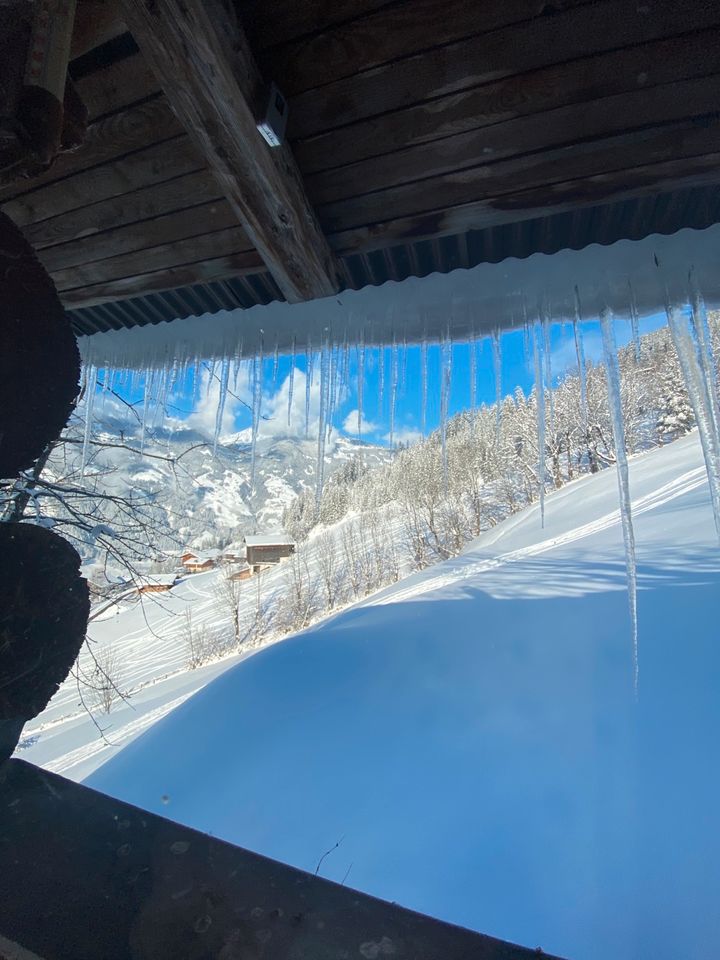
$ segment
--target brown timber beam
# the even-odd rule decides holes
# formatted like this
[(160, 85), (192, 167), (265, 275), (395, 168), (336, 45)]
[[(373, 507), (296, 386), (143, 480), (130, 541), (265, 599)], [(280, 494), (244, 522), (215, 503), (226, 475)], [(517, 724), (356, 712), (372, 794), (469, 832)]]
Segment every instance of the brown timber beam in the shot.
[(249, 46), (229, 4), (214, 0), (123, 0), (124, 17), (147, 62), (151, 65), (179, 120), (197, 145), (286, 299), (292, 302), (330, 296), (340, 289), (340, 272), (306, 196), (302, 182), (289, 146), (268, 147), (256, 129), (258, 106), (263, 97), (263, 83)]

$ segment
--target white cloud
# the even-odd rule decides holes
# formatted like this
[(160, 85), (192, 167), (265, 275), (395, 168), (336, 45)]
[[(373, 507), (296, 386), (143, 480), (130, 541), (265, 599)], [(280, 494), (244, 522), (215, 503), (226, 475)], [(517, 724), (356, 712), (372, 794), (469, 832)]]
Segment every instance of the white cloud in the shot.
[[(209, 436), (214, 436), (218, 416), (221, 393), (219, 376), (210, 377), (209, 369), (203, 369), (197, 403), (183, 424), (190, 428)], [(245, 399), (243, 393), (247, 393), (247, 387), (239, 382), (237, 389), (233, 385), (226, 395), (220, 426), (220, 436), (235, 432), (235, 421)]]
[[(342, 427), (343, 432), (354, 435), (358, 435), (358, 409), (354, 409), (348, 413), (343, 422)], [(363, 414), (361, 421), (361, 430), (362, 434), (371, 434), (375, 433), (380, 429), (379, 425), (366, 419)]]

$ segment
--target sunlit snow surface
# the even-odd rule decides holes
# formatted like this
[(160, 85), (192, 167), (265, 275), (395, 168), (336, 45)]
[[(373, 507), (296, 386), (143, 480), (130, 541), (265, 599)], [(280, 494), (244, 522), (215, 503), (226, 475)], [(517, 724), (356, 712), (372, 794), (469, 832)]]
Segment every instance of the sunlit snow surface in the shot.
[(546, 498), (544, 531), (536, 505), (477, 540), (463, 556), (417, 574), (317, 628), (278, 644), (227, 670), (96, 771), (86, 783), (130, 802), (313, 872), (324, 852), (340, 844), (321, 864), (324, 875), (424, 912), (578, 960), (708, 960), (720, 944), (720, 794), (716, 752), (720, 731), (720, 562), (702, 453), (695, 435), (630, 461), (630, 475), (637, 546), (640, 685), (636, 699), (615, 471), (585, 478)]

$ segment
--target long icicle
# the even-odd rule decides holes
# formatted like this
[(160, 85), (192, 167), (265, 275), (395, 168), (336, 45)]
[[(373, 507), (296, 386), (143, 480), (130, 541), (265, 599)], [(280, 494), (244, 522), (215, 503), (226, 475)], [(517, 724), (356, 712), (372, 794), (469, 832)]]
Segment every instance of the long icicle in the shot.
[(421, 429), (424, 437), (426, 433), (427, 423), (428, 374), (428, 344), (426, 339), (424, 338), (421, 344), (421, 355), (420, 359), (421, 373)]
[(230, 363), (228, 359), (223, 359), (221, 366), (218, 403), (216, 414), (213, 443), (213, 455), (217, 454), (217, 447), (221, 430), (228, 389), (228, 384), (230, 372)]
[(639, 674), (638, 642), (637, 593), (637, 570), (627, 454), (625, 440), (619, 369), (612, 311), (605, 307), (600, 314), (600, 320), (607, 381), (609, 407), (616, 454), (617, 477), (620, 505), (620, 513), (625, 553), (628, 599), (631, 621), (634, 689), (637, 695)]
[(261, 337), (260, 351), (253, 355), (252, 370), (253, 391), (252, 398), (252, 415), (251, 448), (250, 491), (254, 495), (255, 487), (256, 449), (261, 415), (262, 396), (263, 358), (263, 345)]
[(552, 384), (552, 358), (550, 328), (551, 324), (550, 319), (544, 300), (541, 304), (541, 312), (543, 336), (545, 379), (545, 385), (548, 391), (547, 424), (552, 435), (555, 428), (554, 405), (554, 400)]
[(687, 318), (679, 307), (669, 306), (667, 312), (669, 327), (695, 417), (704, 457), (710, 492), (716, 530), (720, 539), (720, 438), (713, 422), (712, 403)]
[(581, 410), (581, 419), (583, 430), (586, 433), (588, 426), (587, 378), (586, 364), (582, 331), (581, 327), (582, 317), (581, 303), (578, 286), (574, 287), (575, 300), (575, 314), (573, 320), (573, 329), (579, 377)]
[(332, 367), (332, 348), (327, 340), (321, 348), (320, 359), (320, 373), (319, 412), (317, 446), (316, 485), (316, 505), (319, 512), (321, 502), (324, 480), (325, 445), (326, 441), (326, 421), (331, 389)]
[(390, 447), (393, 448), (395, 427), (395, 418), (399, 376), (399, 365), (398, 348), (395, 336), (393, 333), (391, 352), (391, 373), (390, 396)]
[(357, 391), (358, 405), (357, 419), (358, 433), (359, 438), (362, 434), (363, 408), (363, 401), (365, 374), (365, 332), (363, 327), (360, 332), (360, 338), (357, 347), (358, 377)]
[(496, 446), (500, 445), (502, 407), (502, 351), (499, 330), (496, 329), (493, 333), (492, 340), (496, 402), (496, 434), (495, 438)]
[(291, 364), (289, 373), (288, 388), (288, 398), (287, 417), (288, 427), (291, 427), (294, 384), (296, 356), (296, 339), (294, 336), (292, 342)]
[[(469, 352), (469, 375), (470, 381), (469, 385), (470, 393), (470, 405), (471, 411), (475, 412), (477, 404), (477, 339), (474, 329), (468, 342)], [(473, 415), (473, 424), (475, 419)]]
[(444, 491), (448, 490), (448, 466), (447, 435), (452, 369), (452, 345), (448, 335), (443, 342), (441, 352), (441, 367), (440, 371), (441, 383), (440, 408), (441, 450)]
[(537, 409), (537, 438), (539, 463), (538, 467), (539, 475), (539, 494), (541, 526), (544, 529), (545, 511), (545, 481), (546, 477), (545, 454), (545, 432), (546, 424), (545, 401), (542, 366), (541, 327), (540, 323), (536, 323), (533, 330), (533, 351), (536, 403)]
[(309, 338), (308, 340), (306, 358), (305, 402), (305, 438), (307, 439), (309, 435), (309, 429), (311, 393), (313, 374), (313, 355), (312, 348)]
[(720, 402), (718, 397), (717, 374), (717, 367), (714, 354), (710, 329), (704, 300), (698, 288), (694, 275), (691, 271), (690, 280), (692, 319), (693, 327), (699, 350), (699, 357), (707, 390), (711, 403), (714, 427), (716, 434), (720, 429)]

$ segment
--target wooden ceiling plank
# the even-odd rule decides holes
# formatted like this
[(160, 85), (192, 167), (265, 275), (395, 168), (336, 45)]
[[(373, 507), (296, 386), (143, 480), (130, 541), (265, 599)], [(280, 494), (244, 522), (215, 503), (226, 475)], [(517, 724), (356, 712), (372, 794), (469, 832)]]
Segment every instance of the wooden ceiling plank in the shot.
[(223, 198), (139, 222), (130, 224), (77, 240), (44, 248), (39, 254), (46, 269), (53, 271), (146, 249), (163, 244), (185, 240), (237, 226), (237, 220), (227, 201)]
[(13, 199), (3, 205), (2, 210), (21, 227), (65, 213), (157, 183), (161, 183), (205, 167), (194, 146), (185, 135), (175, 138), (125, 156), (114, 162), (91, 168), (80, 175), (57, 181)]
[(283, 44), (357, 18), (387, 5), (396, 0), (315, 0), (311, 2), (299, 2), (295, 0), (273, 0), (272, 4), (264, 0), (244, 0), (241, 13), (244, 26), (253, 48), (261, 50)]
[(304, 176), (315, 173), (489, 125), (589, 101), (720, 72), (720, 28), (604, 53), (590, 57), (552, 65), (527, 74), (520, 74), (457, 93), (376, 116), (332, 131), (296, 141), (293, 150)]
[(453, 172), (484, 163), (494, 163), (502, 159), (605, 138), (617, 134), (686, 120), (690, 116), (712, 114), (720, 101), (720, 75), (634, 91), (504, 122), (420, 145), (307, 177), (306, 184), (312, 201), (319, 205)]
[(286, 298), (295, 301), (327, 296), (337, 291), (341, 282), (338, 268), (304, 192), (302, 181), (288, 145), (273, 149), (264, 142), (256, 128), (256, 114), (262, 81), (245, 38), (228, 7), (219, 0), (123, 0), (122, 9), (135, 39), (158, 78), (174, 110), (203, 155)]
[[(75, 81), (76, 88), (87, 109), (91, 121), (125, 108), (134, 103), (160, 93), (160, 87), (153, 73), (140, 53), (135, 53), (84, 76)], [(72, 74), (72, 63), (70, 69)]]
[(30, 242), (38, 249), (100, 234), (128, 225), (152, 219), (186, 207), (189, 199), (195, 204), (212, 201), (225, 203), (216, 180), (206, 169), (200, 169), (158, 184), (153, 184), (119, 196), (115, 196), (23, 227), (23, 232)]
[[(250, 252), (252, 248), (242, 227), (237, 225), (230, 228), (211, 233), (111, 257), (62, 269), (49, 271), (59, 291), (104, 281), (120, 279), (142, 273), (171, 268), (231, 254)], [(44, 264), (44, 252), (40, 251), (39, 258)]]
[[(272, 65), (274, 76), (287, 96), (294, 96), (307, 90), (326, 85), (361, 72), (471, 36), (477, 37), (480, 44), (495, 30), (516, 24), (533, 21), (549, 8), (546, 0), (506, 0), (483, 3), (481, 14), (476, 4), (463, 0), (403, 0), (349, 22), (324, 30), (309, 38), (302, 38), (296, 43), (273, 48), (261, 60), (261, 66)], [(572, 10), (593, 0), (554, 0), (553, 11)]]
[(37, 190), (48, 184), (77, 174), (89, 168), (113, 161), (127, 154), (182, 135), (184, 130), (164, 98), (159, 97), (135, 105), (91, 124), (81, 145), (75, 150), (61, 154), (48, 170), (29, 180), (18, 181), (0, 190), (0, 202)]
[[(504, 196), (500, 205), (494, 200), (481, 199), (456, 206), (389, 220), (383, 223), (343, 230), (328, 236), (338, 256), (379, 249), (386, 246), (475, 230), (479, 231), (616, 201), (657, 195), (659, 183), (668, 191), (718, 184), (720, 152), (690, 158), (670, 159), (625, 170), (597, 174)], [(710, 211), (706, 226), (715, 219), (715, 211)], [(581, 245), (591, 241), (588, 237)]]
[(679, 6), (674, 0), (646, 0), (641, 4), (629, 3), (625, 0), (600, 0), (594, 3), (495, 31), (482, 38), (473, 37), (367, 71), (290, 98), (289, 138), (305, 137), (427, 100), (434, 99), (507, 77), (523, 74), (564, 61), (576, 60), (614, 49), (627, 47), (720, 26), (720, 5), (710, 0), (691, 0)]
[(262, 270), (264, 265), (255, 251), (225, 256), (210, 260), (134, 276), (90, 285), (62, 292), (60, 298), (66, 308), (89, 306), (135, 296), (141, 296), (150, 293), (176, 289), (191, 285), (229, 277), (237, 277)]
[[(420, 215), (424, 212), (457, 206), (476, 200), (485, 200), (502, 207), (503, 197), (533, 187), (546, 188), (551, 195), (553, 183), (586, 177), (608, 171), (629, 169), (674, 158), (681, 164), (686, 159), (717, 152), (720, 125), (716, 115), (701, 122), (688, 121), (670, 124), (651, 130), (641, 130), (586, 143), (582, 142), (534, 154), (528, 154), (470, 168), (354, 198), (337, 201), (317, 208), (329, 234), (355, 226), (376, 225), (388, 220)], [(658, 180), (656, 190), (661, 193), (666, 187)], [(720, 182), (720, 169), (716, 175)]]

